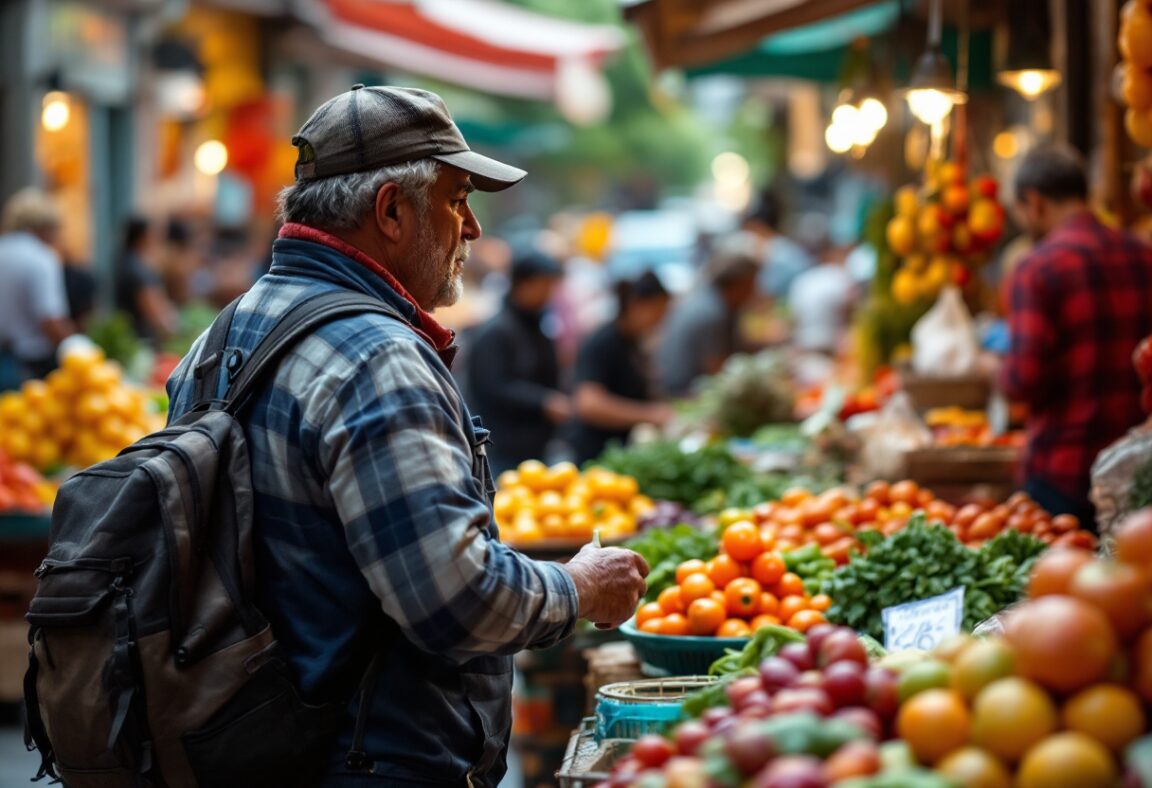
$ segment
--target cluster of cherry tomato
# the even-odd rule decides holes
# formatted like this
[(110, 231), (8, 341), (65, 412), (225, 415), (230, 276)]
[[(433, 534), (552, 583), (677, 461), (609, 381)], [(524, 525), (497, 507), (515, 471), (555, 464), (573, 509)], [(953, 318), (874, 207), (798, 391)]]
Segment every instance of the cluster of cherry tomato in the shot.
[(680, 564), (676, 572), (676, 584), (664, 590), (656, 601), (640, 606), (636, 619), (639, 630), (655, 634), (730, 637), (744, 637), (767, 625), (785, 625), (803, 632), (827, 620), (824, 614), (831, 605), (831, 598), (822, 594), (811, 596), (805, 591), (803, 580), (795, 573), (789, 572), (781, 555), (765, 547), (759, 528), (749, 522), (737, 522), (726, 528), (722, 537), (720, 554), (707, 561), (692, 559)]

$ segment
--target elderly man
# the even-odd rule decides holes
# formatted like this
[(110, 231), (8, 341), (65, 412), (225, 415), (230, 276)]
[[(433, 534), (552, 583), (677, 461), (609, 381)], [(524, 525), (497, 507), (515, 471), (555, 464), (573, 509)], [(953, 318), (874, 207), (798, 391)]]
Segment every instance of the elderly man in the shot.
[[(585, 548), (565, 565), (533, 561), (502, 545), (491, 517), (485, 431), (474, 423), (447, 368), (453, 355), (452, 336), (429, 313), (458, 299), (468, 243), (482, 234), (468, 201), (472, 190), (497, 191), (516, 184), (526, 173), (471, 151), (437, 95), (417, 89), (357, 86), (318, 108), (292, 141), (298, 150), (296, 182), (280, 194), (284, 228), (274, 246), (272, 267), (239, 302), (228, 346), (249, 351), (289, 306), (317, 293), (345, 290), (377, 297), (404, 319), (369, 314), (330, 322), (295, 346), (245, 415), (256, 501), (257, 594), (305, 700), (348, 699), (347, 712), (323, 765), (325, 786), (497, 786), (504, 772), (510, 725), (511, 656), (517, 650), (549, 646), (568, 636), (581, 616), (608, 627), (628, 619), (645, 587), (646, 564), (630, 550)], [(185, 413), (191, 403), (198, 347), (169, 381), (172, 419)]]
[(4, 206), (2, 222), (4, 233), (0, 238), (0, 389), (17, 387), (23, 379), (44, 376), (55, 367), (57, 345), (73, 332), (65, 286), (63, 265), (55, 248), (60, 223), (59, 212), (50, 197), (38, 189), (28, 188), (14, 194)]
[(1001, 388), (1011, 398), (1029, 405), (1028, 440), (1024, 470), (1026, 491), (1049, 512), (1076, 514), (1087, 527), (1093, 525), (1094, 511), (1088, 497), (1090, 468), (1097, 454), (1145, 418), (1140, 405), (1140, 386), (1130, 358), (1139, 341), (1152, 332), (1152, 250), (1129, 234), (1103, 226), (1088, 208), (1086, 175), (1078, 157), (1068, 149), (1049, 147), (1033, 150), (1021, 162), (1015, 180), (1016, 210), (1020, 223), (1037, 244), (1014, 269), (1009, 279), (1011, 344), (1000, 375)]

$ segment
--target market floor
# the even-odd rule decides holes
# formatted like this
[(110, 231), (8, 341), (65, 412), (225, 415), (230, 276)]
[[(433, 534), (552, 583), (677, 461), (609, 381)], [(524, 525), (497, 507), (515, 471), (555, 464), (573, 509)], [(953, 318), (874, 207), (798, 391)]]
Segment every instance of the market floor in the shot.
[[(31, 778), (35, 773), (38, 765), (37, 753), (30, 753), (26, 750), (23, 742), (22, 731), (17, 721), (7, 714), (0, 721), (0, 788), (23, 788), (30, 785), (43, 785), (43, 783), (32, 783)], [(519, 765), (512, 756), (509, 765), (509, 773), (501, 784), (501, 788), (523, 788), (523, 782), (519, 770)]]

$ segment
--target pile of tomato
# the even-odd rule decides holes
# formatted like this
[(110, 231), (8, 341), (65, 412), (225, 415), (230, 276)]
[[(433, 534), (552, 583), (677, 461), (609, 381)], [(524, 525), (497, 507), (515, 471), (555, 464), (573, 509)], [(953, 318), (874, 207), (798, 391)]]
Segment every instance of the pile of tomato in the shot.
[(767, 548), (758, 527), (747, 521), (730, 524), (721, 537), (721, 552), (710, 560), (691, 559), (682, 563), (676, 569), (676, 584), (664, 590), (656, 601), (641, 605), (635, 621), (640, 630), (654, 634), (730, 637), (744, 637), (767, 625), (783, 625), (805, 632), (815, 625), (826, 622), (825, 613), (831, 605), (831, 599), (824, 594), (808, 595), (801, 578), (788, 570), (780, 553)]
[(1051, 516), (1024, 493), (1017, 493), (1002, 504), (973, 503), (958, 507), (937, 498), (933, 492), (909, 479), (893, 483), (878, 481), (868, 486), (861, 498), (840, 486), (818, 494), (803, 488), (789, 489), (778, 501), (761, 504), (749, 510), (730, 509), (721, 513), (719, 520), (721, 527), (747, 520), (759, 526), (764, 548), (786, 552), (814, 543), (820, 546), (825, 555), (842, 565), (848, 562), (853, 551), (862, 551), (862, 545), (857, 537), (860, 532), (877, 531), (889, 536), (903, 529), (917, 511), (923, 511), (929, 521), (945, 524), (967, 545), (974, 548), (1008, 528), (1034, 535), (1048, 544), (1093, 549), (1097, 541), (1090, 532), (1082, 530), (1077, 519), (1070, 515)]

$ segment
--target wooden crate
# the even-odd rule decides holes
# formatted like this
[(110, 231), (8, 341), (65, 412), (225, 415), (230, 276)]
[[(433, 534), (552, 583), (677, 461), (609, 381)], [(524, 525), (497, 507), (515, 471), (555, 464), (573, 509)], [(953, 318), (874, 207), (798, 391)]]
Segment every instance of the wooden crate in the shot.
[(915, 409), (922, 413), (934, 408), (947, 407), (957, 407), (973, 410), (986, 410), (992, 392), (992, 383), (987, 377), (978, 375), (952, 376), (945, 377), (921, 375), (910, 371), (905, 371), (900, 374), (902, 388), (909, 396)]
[(1019, 450), (1011, 447), (930, 447), (907, 452), (905, 459), (906, 476), (910, 479), (933, 490), (939, 497), (951, 503), (960, 504), (975, 501), (1003, 501), (1016, 487), (1016, 471), (1019, 460)]

